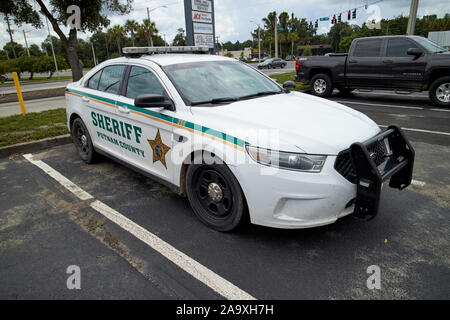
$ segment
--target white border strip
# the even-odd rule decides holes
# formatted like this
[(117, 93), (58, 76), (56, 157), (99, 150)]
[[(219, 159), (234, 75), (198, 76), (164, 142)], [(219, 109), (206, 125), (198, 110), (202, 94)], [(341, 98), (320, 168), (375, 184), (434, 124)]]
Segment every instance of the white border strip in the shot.
[(57, 171), (40, 160), (34, 160), (32, 154), (24, 154), (24, 158), (41, 169), (46, 173), (53, 178), (68, 190), (75, 194), (80, 200), (86, 200), (93, 199), (93, 196), (88, 193), (69, 180)]
[[(95, 210), (148, 245), (175, 264), (183, 270), (225, 298), (232, 300), (255, 300), (257, 299), (239, 288), (201, 264), (175, 248), (163, 240), (108, 206), (100, 201), (96, 200), (89, 205)], [(24, 158), (41, 169), (68, 190), (75, 194), (79, 199), (84, 200), (94, 199), (91, 195), (79, 187), (41, 160), (34, 160), (31, 154), (25, 154)]]
[(353, 101), (334, 100), (332, 100), (332, 101), (340, 103), (349, 104), (363, 105), (372, 106), (390, 107), (393, 108), (409, 109), (424, 110), (428, 110), (422, 107), (403, 106), (396, 105), (380, 104), (369, 103)]
[(89, 205), (101, 214), (151, 247), (189, 274), (203, 283), (225, 298), (232, 300), (256, 300), (255, 298), (204, 266), (183, 253), (153, 234), (100, 201), (96, 200)]
[[(417, 132), (433, 134), (442, 135), (450, 136), (450, 133), (437, 131), (432, 131), (420, 129), (408, 128), (404, 128), (402, 127), (401, 129), (406, 131), (410, 131)], [(389, 126), (383, 125), (378, 125), (381, 127), (387, 127)]]

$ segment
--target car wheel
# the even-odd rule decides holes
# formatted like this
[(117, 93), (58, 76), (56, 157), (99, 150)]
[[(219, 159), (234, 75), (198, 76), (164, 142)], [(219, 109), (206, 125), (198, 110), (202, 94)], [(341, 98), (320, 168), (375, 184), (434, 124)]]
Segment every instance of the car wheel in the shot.
[(73, 121), (71, 133), (73, 141), (82, 160), (89, 164), (93, 163), (98, 160), (99, 156), (93, 147), (92, 140), (86, 127), (81, 118), (78, 118)]
[(268, 69), (272, 69), (272, 65), (269, 64), (267, 67)]
[(328, 97), (331, 93), (333, 90), (333, 86), (332, 82), (330, 78), (327, 74), (317, 74), (312, 78), (311, 83), (311, 90), (314, 95), (321, 97)]
[(245, 198), (238, 182), (230, 170), (225, 164), (202, 165), (193, 164), (188, 167), (186, 175), (186, 193), (192, 208), (198, 219), (211, 228), (222, 232), (226, 232), (234, 230), (245, 220), (246, 212)]
[(448, 76), (440, 78), (433, 82), (429, 89), (429, 95), (431, 100), (435, 105), (443, 107), (450, 107), (450, 77)]
[(283, 70), (286, 66), (286, 64), (283, 64), (282, 67)]

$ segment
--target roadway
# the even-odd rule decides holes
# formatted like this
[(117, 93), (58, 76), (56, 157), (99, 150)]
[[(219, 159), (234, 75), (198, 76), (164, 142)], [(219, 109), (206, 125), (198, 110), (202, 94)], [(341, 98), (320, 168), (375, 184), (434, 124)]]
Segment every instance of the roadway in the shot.
[[(416, 149), (416, 158), (413, 185), (402, 191), (383, 188), (378, 218), (366, 223), (347, 216), (331, 226), (301, 230), (278, 230), (250, 225), (234, 233), (221, 233), (210, 230), (195, 218), (187, 200), (172, 193), (167, 188), (120, 165), (106, 159), (95, 165), (85, 165), (70, 144), (36, 152), (32, 159), (49, 166), (44, 172), (34, 163), (21, 156), (0, 160), (0, 271), (0, 299), (44, 298), (73, 299), (132, 298), (155, 299), (221, 299), (226, 294), (247, 294), (258, 299), (449, 299), (450, 267), (449, 259), (450, 243), (448, 235), (450, 202), (450, 110), (433, 107), (424, 96), (396, 96), (375, 92), (343, 96), (336, 93), (330, 98), (365, 113), (380, 125), (399, 124)], [(78, 264), (82, 275), (82, 290), (66, 290), (66, 267)], [(381, 272), (381, 290), (369, 290), (366, 285), (370, 265), (379, 265)], [(59, 178), (60, 183), (48, 175), (52, 168), (90, 195), (89, 199), (79, 199), (66, 180)], [(196, 272), (202, 273), (202, 266), (212, 272), (208, 281), (202, 280)], [(185, 258), (180, 260), (173, 252), (183, 252)], [(234, 288), (227, 292), (223, 279)], [(113, 223), (107, 216), (117, 219)]]

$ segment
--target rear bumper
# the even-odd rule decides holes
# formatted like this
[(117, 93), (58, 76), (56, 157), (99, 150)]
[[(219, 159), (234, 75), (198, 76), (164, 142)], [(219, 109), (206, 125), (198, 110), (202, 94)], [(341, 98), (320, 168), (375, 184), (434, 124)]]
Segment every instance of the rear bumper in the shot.
[[(363, 143), (356, 143), (352, 144), (349, 150), (356, 177), (357, 193), (354, 214), (357, 217), (369, 220), (373, 219), (377, 215), (379, 206), (381, 190), (383, 182), (388, 181), (390, 187), (402, 190), (411, 185), (415, 154), (415, 151), (399, 127), (392, 125), (385, 131), (371, 139)], [(377, 155), (375, 152), (369, 152), (370, 146), (386, 140), (389, 142), (387, 152), (380, 161), (375, 162)]]
[(303, 84), (308, 85), (310, 81), (309, 81), (308, 77), (305, 73), (301, 71), (297, 71), (295, 77), (295, 79), (297, 82), (301, 82)]

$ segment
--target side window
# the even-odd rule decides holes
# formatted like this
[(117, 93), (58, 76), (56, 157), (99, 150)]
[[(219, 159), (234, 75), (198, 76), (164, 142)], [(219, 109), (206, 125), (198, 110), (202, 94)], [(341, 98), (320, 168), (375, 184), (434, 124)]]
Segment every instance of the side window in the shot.
[(125, 66), (121, 65), (116, 65), (114, 66), (108, 66), (104, 68), (102, 73), (98, 87), (98, 90), (110, 93), (117, 94), (119, 89), (120, 82), (122, 77)]
[(356, 46), (353, 55), (359, 57), (379, 57), (381, 49), (382, 39), (372, 39), (370, 40), (361, 40), (356, 43)]
[(100, 77), (102, 73), (102, 70), (100, 70), (93, 76), (89, 79), (87, 87), (91, 89), (97, 90)]
[(131, 69), (129, 77), (127, 86), (126, 97), (133, 99), (142, 94), (155, 94), (164, 95), (164, 89), (157, 77), (149, 70), (145, 68), (133, 66)]
[(404, 57), (408, 56), (406, 51), (410, 48), (419, 48), (414, 43), (406, 39), (390, 39), (388, 40), (386, 56), (391, 57)]

